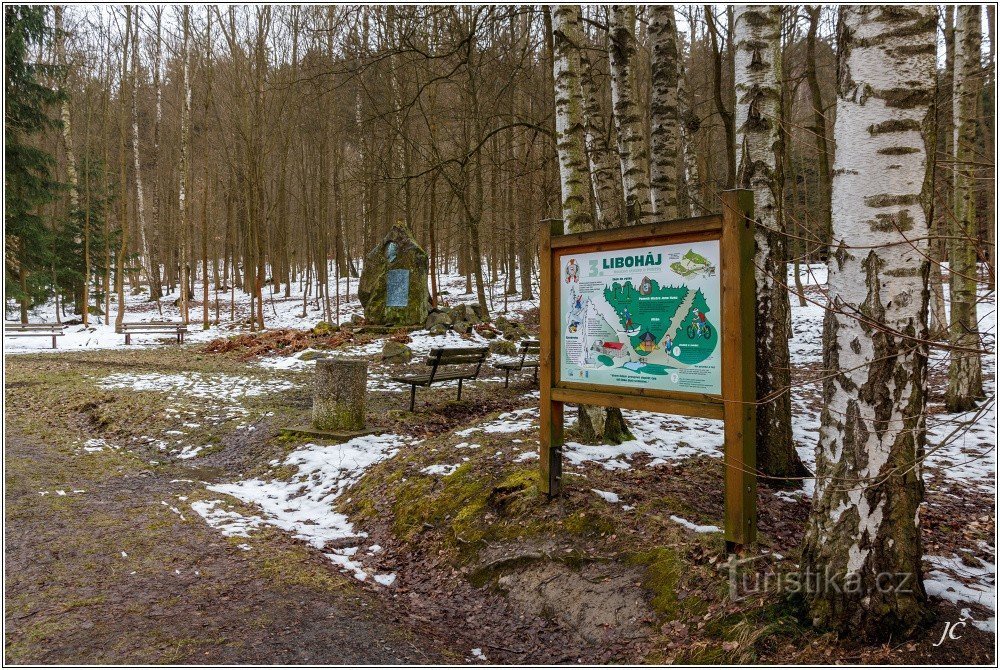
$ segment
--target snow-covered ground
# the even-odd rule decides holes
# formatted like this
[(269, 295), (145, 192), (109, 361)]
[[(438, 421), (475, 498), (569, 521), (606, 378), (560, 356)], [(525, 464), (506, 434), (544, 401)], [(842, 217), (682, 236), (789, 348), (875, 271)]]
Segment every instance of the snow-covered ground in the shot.
[(191, 507), (211, 525), (227, 535), (247, 537), (247, 530), (265, 523), (282, 529), (322, 551), (332, 561), (363, 582), (371, 575), (378, 584), (389, 585), (395, 580), (395, 574), (372, 574), (355, 557), (368, 534), (355, 528), (346, 516), (335, 511), (333, 505), (344, 491), (358, 480), (368, 467), (395, 455), (400, 448), (415, 441), (395, 435), (360, 436), (342, 444), (329, 445), (307, 444), (291, 453), (283, 461), (272, 461), (273, 466), (294, 466), (297, 471), (289, 481), (254, 479), (228, 484), (209, 485), (210, 491), (229, 495), (261, 510), (260, 516), (244, 516), (234, 511), (221, 509), (221, 501), (193, 503)]
[[(202, 329), (203, 282), (195, 281), (194, 296), (189, 311), (191, 321), (185, 340), (189, 342), (204, 342), (249, 331), (250, 295), (240, 290), (220, 292), (216, 297), (213, 287), (209, 287), (209, 329)], [(311, 296), (303, 305), (303, 285), (293, 281), (290, 297), (284, 297), (284, 286), (276, 294), (272, 285), (264, 286), (264, 322), (267, 329), (310, 329), (325, 318), (322, 306)], [(83, 326), (78, 315), (67, 312), (57, 321), (78, 323), (66, 326), (63, 336), (58, 339), (58, 350), (92, 350), (124, 347), (124, 336), (114, 331), (117, 303), (113, 297), (109, 318), (91, 314), (89, 328)], [(173, 304), (177, 297), (176, 292), (161, 299), (159, 305), (147, 299), (147, 293), (132, 294), (126, 290), (124, 321), (144, 322), (160, 320), (181, 321), (180, 310)], [(355, 316), (363, 316), (363, 309), (356, 295), (358, 282), (357, 278), (341, 278), (339, 284), (340, 303), (338, 313), (332, 296), (330, 322), (347, 323)], [(537, 301), (522, 301), (519, 295), (504, 296), (505, 280), (500, 279), (486, 287), (491, 314), (516, 313), (537, 305)], [(465, 278), (460, 274), (441, 275), (439, 288), (444, 305), (473, 304), (477, 301), (475, 293), (465, 294)], [(4, 354), (51, 351), (51, 340), (46, 337), (4, 337)], [(51, 301), (29, 311), (29, 323), (57, 323), (55, 302)], [(417, 353), (424, 353), (433, 346), (455, 346), (448, 338), (461, 339), (452, 333), (445, 337), (426, 337), (416, 339)], [(167, 336), (139, 334), (132, 337), (133, 347), (157, 346), (160, 339), (172, 339)], [(6, 320), (18, 320), (19, 312), (16, 302), (7, 301), (5, 316)], [(354, 352), (360, 354), (378, 352), (382, 343), (370, 345), (371, 350)], [(219, 324), (215, 324), (215, 307), (217, 297), (219, 304)], [(334, 295), (336, 281), (330, 280), (330, 293)]]

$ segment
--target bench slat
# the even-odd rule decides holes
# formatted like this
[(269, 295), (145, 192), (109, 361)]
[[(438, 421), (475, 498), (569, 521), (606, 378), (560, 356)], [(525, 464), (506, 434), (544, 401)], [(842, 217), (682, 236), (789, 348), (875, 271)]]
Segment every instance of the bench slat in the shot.
[[(408, 376), (392, 377), (392, 381), (409, 384), (414, 384), (423, 386), (427, 385), (431, 378), (429, 373), (420, 375), (412, 375)], [(433, 382), (446, 381), (452, 381), (460, 379), (471, 379), (475, 377), (474, 372), (459, 373), (449, 372), (447, 373), (436, 374), (433, 378)]]
[(432, 348), (429, 353), (429, 357), (446, 356), (456, 354), (466, 355), (471, 354), (484, 354), (488, 353), (488, 348), (484, 347), (465, 347), (445, 348), (440, 347), (436, 348)]
[(494, 366), (495, 368), (505, 370), (519, 370), (529, 368), (535, 368), (539, 366), (538, 361), (526, 361), (523, 363), (519, 362), (513, 362), (499, 363)]

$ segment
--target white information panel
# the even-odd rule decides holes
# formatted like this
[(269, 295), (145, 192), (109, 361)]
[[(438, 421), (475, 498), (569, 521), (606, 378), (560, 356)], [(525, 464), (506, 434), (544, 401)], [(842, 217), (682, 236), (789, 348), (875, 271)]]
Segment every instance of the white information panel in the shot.
[(560, 356), (560, 379), (565, 382), (696, 393), (721, 394), (721, 382), (719, 240), (679, 243), (561, 256), (559, 272)]

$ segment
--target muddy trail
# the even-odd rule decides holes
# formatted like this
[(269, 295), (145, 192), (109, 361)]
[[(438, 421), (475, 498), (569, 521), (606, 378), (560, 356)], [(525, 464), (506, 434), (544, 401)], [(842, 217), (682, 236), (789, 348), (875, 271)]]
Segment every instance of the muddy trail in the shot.
[[(334, 574), (316, 583), (288, 583), (275, 574), (282, 566), (265, 564), (227, 541), (205, 524), (185, 523), (174, 502), (185, 482), (171, 481), (171, 473), (128, 469), (114, 477), (94, 477), (42, 441), (7, 432), (5, 443), (8, 473), (5, 559), (8, 609), (5, 661), (20, 664), (97, 663), (312, 664), (387, 664), (440, 662), (442, 658), (433, 634), (409, 627), (368, 593)], [(322, 558), (288, 547), (296, 557), (328, 573)], [(29, 478), (15, 474), (23, 469), (35, 473)]]

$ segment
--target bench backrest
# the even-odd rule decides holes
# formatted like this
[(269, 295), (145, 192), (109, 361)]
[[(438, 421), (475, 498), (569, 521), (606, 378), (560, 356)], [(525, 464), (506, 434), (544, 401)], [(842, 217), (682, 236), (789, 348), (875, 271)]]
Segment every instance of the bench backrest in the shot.
[(151, 321), (149, 322), (123, 322), (121, 325), (121, 330), (149, 328), (158, 328), (169, 329), (186, 328), (185, 324), (181, 322), (155, 321)]
[(488, 347), (469, 347), (467, 348), (434, 348), (430, 350), (427, 360), (427, 365), (431, 366), (431, 372), (430, 381), (432, 382), (439, 367), (443, 366), (464, 365), (471, 367), (476, 366), (471, 378), (477, 377), (488, 355)]
[(540, 342), (537, 340), (522, 340), (520, 344), (521, 366), (525, 363), (527, 356), (531, 355), (538, 356), (540, 353)]
[(4, 323), (4, 330), (7, 331), (19, 332), (26, 331), (28, 332), (33, 331), (47, 332), (64, 330), (65, 326), (61, 324), (8, 324)]

